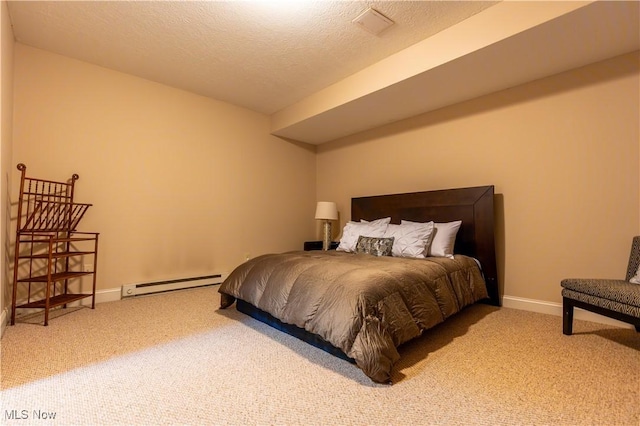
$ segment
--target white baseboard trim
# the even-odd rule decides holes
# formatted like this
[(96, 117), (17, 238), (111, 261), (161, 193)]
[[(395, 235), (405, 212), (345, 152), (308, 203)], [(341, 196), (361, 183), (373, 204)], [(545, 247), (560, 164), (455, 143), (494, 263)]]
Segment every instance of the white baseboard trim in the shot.
[[(122, 299), (122, 287), (117, 287), (115, 288), (100, 290), (96, 291), (95, 302), (96, 304), (110, 302), (118, 301)], [(10, 311), (11, 307), (9, 306), (0, 313), (0, 338), (2, 338), (10, 317)], [(91, 307), (91, 298), (87, 296), (87, 298), (68, 304), (69, 307), (82, 306)], [(17, 318), (39, 312), (42, 312), (42, 309), (21, 309), (16, 312)]]
[(6, 308), (4, 309), (3, 309), (0, 315), (0, 340), (4, 334), (7, 325), (8, 315), (8, 309)]
[[(104, 290), (100, 290), (96, 291), (96, 296), (95, 300), (96, 304), (101, 303), (111, 302), (121, 300), (121, 287), (116, 287), (118, 288), (113, 288)], [(83, 306), (91, 306), (91, 298), (86, 298), (81, 301)]]
[[(97, 304), (121, 300), (121, 287), (96, 291), (95, 303)], [(0, 339), (4, 333), (5, 329), (8, 324), (10, 312), (10, 307), (5, 308), (0, 315)], [(27, 315), (30, 315), (35, 313), (42, 312), (42, 309), (21, 309), (16, 311), (16, 318)], [(87, 298), (74, 302), (68, 304), (69, 307), (85, 306), (90, 308), (91, 304), (91, 298), (87, 296)]]
[[(111, 288), (113, 289), (99, 290), (96, 291), (95, 300), (96, 304), (116, 301), (121, 300), (121, 288)], [(71, 303), (68, 305), (69, 307), (82, 306), (91, 307), (91, 299), (92, 298), (88, 297), (76, 302)]]
[[(562, 317), (562, 304), (512, 296), (503, 296), (503, 307), (523, 310), (552, 315), (558, 316)], [(623, 322), (578, 308), (574, 308), (574, 319), (582, 320), (616, 326), (623, 328), (634, 328), (631, 324)]]
[[(552, 315), (562, 317), (562, 304), (532, 299), (510, 296), (503, 296), (502, 303), (503, 307), (528, 311)], [(634, 328), (630, 324), (615, 320), (610, 318), (577, 308), (574, 308), (574, 317), (575, 319), (611, 325), (623, 328)], [(96, 291), (96, 303), (103, 303), (121, 300), (121, 287)], [(0, 338), (3, 336), (8, 323), (9, 313), (9, 308), (5, 308), (0, 314)], [(83, 306), (90, 306), (91, 302), (91, 298), (86, 298), (81, 301)]]

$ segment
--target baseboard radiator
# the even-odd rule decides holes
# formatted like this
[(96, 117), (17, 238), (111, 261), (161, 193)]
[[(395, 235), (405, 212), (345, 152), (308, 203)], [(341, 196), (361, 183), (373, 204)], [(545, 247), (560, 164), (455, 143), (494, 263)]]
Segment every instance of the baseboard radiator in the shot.
[(138, 296), (184, 289), (219, 284), (223, 282), (227, 274), (222, 273), (203, 276), (175, 279), (145, 283), (127, 284), (122, 286), (122, 298)]

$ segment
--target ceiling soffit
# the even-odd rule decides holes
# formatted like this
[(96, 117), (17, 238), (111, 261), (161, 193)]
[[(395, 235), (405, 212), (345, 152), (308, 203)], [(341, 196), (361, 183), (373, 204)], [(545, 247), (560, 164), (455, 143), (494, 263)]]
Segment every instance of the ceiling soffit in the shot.
[(313, 144), (320, 144), (352, 134), (548, 76), (640, 49), (639, 2), (594, 2), (505, 2), (484, 11), (432, 37), (406, 49), (362, 71), (272, 115), (272, 134)]

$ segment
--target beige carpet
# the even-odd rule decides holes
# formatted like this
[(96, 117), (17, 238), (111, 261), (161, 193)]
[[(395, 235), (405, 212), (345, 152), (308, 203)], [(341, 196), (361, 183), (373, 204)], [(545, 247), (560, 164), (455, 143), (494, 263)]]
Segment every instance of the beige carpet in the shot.
[(95, 311), (84, 308), (53, 317), (48, 327), (22, 322), (7, 329), (1, 343), (1, 424), (152, 424), (421, 425), (475, 424), (498, 425), (640, 425), (640, 335), (634, 331), (576, 320), (573, 337), (562, 336), (560, 317), (482, 305), (471, 307), (402, 348), (392, 386), (373, 384), (358, 368), (236, 312), (235, 308), (219, 312), (217, 286), (97, 305)]

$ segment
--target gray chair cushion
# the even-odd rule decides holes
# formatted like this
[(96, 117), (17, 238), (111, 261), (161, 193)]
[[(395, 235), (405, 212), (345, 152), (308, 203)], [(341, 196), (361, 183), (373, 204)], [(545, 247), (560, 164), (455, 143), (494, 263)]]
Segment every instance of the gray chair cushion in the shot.
[(595, 279), (566, 279), (561, 281), (562, 291), (562, 296), (626, 314), (640, 318), (640, 285), (621, 280)]
[(590, 305), (596, 306), (613, 311), (628, 315), (640, 319), (640, 307), (625, 304), (611, 300), (593, 296), (583, 293), (576, 292), (568, 289), (562, 289), (562, 296), (566, 298), (586, 303)]
[(571, 278), (562, 280), (561, 286), (567, 289), (582, 293), (596, 297), (604, 298), (622, 303), (640, 307), (640, 285), (631, 283), (623, 280), (599, 279), (579, 279)]
[(591, 279), (569, 278), (561, 281), (563, 301), (563, 334), (572, 335), (573, 310), (575, 306), (633, 324), (638, 332), (640, 332), (640, 284), (628, 282), (636, 273), (640, 264), (640, 236), (635, 236), (633, 239), (627, 269), (626, 280), (610, 279)]

